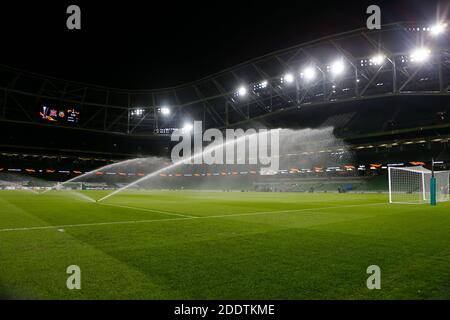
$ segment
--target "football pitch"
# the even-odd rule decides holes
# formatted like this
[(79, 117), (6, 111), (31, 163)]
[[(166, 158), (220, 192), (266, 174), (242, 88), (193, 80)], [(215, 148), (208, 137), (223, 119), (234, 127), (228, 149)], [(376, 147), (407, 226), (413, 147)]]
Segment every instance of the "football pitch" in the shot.
[[(108, 193), (101, 191), (66, 192), (54, 190), (41, 195), (25, 191), (0, 191), (0, 297), (26, 299), (446, 299), (450, 298), (450, 204), (445, 202), (433, 208), (428, 205), (388, 205), (386, 194), (277, 193), (171, 191), (136, 191), (124, 192), (97, 203), (86, 199), (98, 199)], [(72, 264), (81, 268), (81, 290), (70, 290), (66, 287), (67, 269)], [(381, 290), (367, 289), (367, 267), (377, 265), (381, 270)]]

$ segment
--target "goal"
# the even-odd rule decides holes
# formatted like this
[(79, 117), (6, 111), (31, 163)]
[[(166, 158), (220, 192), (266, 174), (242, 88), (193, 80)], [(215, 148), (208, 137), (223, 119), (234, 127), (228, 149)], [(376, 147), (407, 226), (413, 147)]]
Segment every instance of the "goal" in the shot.
[[(389, 203), (430, 203), (431, 192), (430, 183), (432, 176), (432, 171), (422, 167), (388, 167), (389, 187)], [(442, 202), (449, 201), (449, 181), (450, 171), (435, 171), (434, 174), (436, 181), (436, 202)]]
[(83, 182), (64, 182), (62, 183), (58, 183), (55, 187), (56, 190), (83, 190), (84, 185)]

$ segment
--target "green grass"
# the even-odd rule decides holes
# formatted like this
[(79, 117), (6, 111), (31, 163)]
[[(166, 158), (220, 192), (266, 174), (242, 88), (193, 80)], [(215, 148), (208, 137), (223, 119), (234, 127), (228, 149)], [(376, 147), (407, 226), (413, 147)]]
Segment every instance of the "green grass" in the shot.
[[(384, 194), (332, 194), (205, 192), (127, 192), (112, 197), (101, 203), (90, 202), (72, 193), (54, 191), (39, 195), (30, 192), (0, 191), (0, 298), (73, 299), (450, 299), (450, 204), (439, 204), (435, 209), (427, 205), (389, 205)], [(66, 267), (73, 264), (80, 266), (82, 274), (82, 290), (66, 289)], [(380, 265), (382, 273), (382, 289), (370, 291), (366, 288), (367, 266)], [(98, 199), (106, 193), (91, 191), (83, 194)]]

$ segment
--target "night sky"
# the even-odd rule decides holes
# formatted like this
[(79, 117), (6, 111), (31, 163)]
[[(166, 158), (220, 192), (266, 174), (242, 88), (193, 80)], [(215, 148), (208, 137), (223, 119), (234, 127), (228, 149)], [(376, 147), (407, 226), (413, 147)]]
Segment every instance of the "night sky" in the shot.
[[(210, 1), (166, 1), (162, 2), (145, 0), (109, 1), (52, 1), (24, 1), (18, 0), (11, 4), (0, 3), (0, 26), (1, 30), (0, 63), (65, 79), (121, 88), (143, 89), (167, 87), (195, 80), (267, 53), (321, 37), (365, 26), (367, 5), (378, 4), (382, 10), (382, 23), (413, 20), (434, 21), (437, 15), (438, 1), (423, 0), (357, 1)], [(82, 31), (70, 31), (66, 29), (66, 7), (71, 4), (80, 5), (82, 12)], [(448, 1), (441, 1), (441, 10)]]

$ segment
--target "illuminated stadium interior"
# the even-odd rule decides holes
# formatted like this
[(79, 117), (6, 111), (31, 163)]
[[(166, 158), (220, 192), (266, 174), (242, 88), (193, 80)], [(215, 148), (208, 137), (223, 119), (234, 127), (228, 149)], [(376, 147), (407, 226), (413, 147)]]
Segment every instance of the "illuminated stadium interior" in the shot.
[[(364, 0), (351, 3), (317, 1), (306, 3), (219, 3), (165, 2), (146, 11), (142, 1), (95, 6), (91, 3), (44, 5), (37, 1), (24, 10), (19, 2), (0, 12), (0, 30), (4, 30), (0, 69), (0, 299), (97, 300), (149, 300), (148, 316), (163, 309), (162, 319), (201, 319), (194, 306), (211, 306), (201, 318), (215, 318), (216, 302), (226, 299), (231, 313), (244, 320), (246, 315), (235, 311), (244, 303), (271, 304), (285, 313), (284, 299), (291, 301), (297, 317), (305, 311), (294, 300), (404, 300), (449, 299), (450, 258), (450, 45), (449, 4), (395, 0), (375, 5)], [(81, 15), (81, 27), (69, 26)], [(113, 304), (129, 313), (133, 308)], [(323, 308), (314, 304), (315, 313)]]
[[(93, 169), (100, 165), (132, 157), (143, 157), (151, 155), (168, 155), (171, 147), (170, 136), (174, 129), (190, 127), (194, 120), (202, 120), (205, 128), (316, 128), (333, 127), (335, 135), (350, 146), (345, 150), (307, 150), (299, 154), (291, 154), (279, 173), (296, 175), (316, 173), (322, 175), (361, 175), (382, 173), (389, 164), (429, 163), (432, 155), (447, 163), (450, 119), (448, 96), (450, 92), (450, 53), (447, 25), (443, 23), (436, 25), (398, 22), (383, 26), (382, 31), (360, 29), (322, 38), (262, 56), (199, 80), (174, 87), (149, 90), (116, 89), (57, 79), (5, 66), (0, 67), (0, 87), (3, 137), (0, 171), (5, 172), (21, 172), (53, 180), (62, 180)], [(313, 153), (329, 154), (330, 161), (315, 163), (308, 167), (301, 167), (302, 159)], [(69, 138), (71, 142), (70, 150), (64, 146)], [(199, 174), (206, 177), (208, 172), (200, 170)], [(193, 172), (178, 172), (182, 175), (189, 175)], [(13, 134), (22, 131), (28, 134)]]

